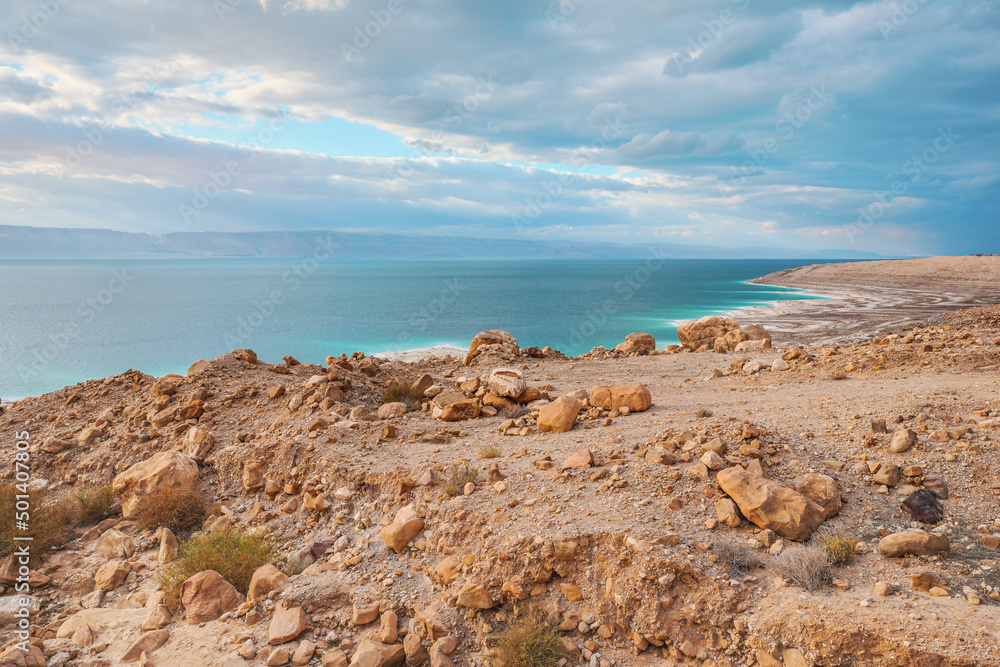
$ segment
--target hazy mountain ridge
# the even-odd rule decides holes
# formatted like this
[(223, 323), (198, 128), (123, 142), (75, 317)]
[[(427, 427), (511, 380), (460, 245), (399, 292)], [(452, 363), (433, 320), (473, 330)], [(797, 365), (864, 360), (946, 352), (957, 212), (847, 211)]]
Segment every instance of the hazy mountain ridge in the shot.
[(874, 253), (849, 250), (807, 250), (783, 248), (728, 248), (704, 245), (686, 245), (669, 243), (636, 245), (580, 243), (565, 241), (544, 241), (361, 233), (326, 230), (249, 232), (178, 232), (163, 234), (133, 233), (102, 229), (44, 228), (39, 227), (0, 225), (0, 259), (163, 258), (168, 259), (219, 258), (290, 258), (314, 256), (318, 252), (331, 257), (372, 259), (575, 258), (621, 258), (652, 257), (687, 259), (702, 258), (707, 259), (746, 258), (872, 259), (885, 257)]

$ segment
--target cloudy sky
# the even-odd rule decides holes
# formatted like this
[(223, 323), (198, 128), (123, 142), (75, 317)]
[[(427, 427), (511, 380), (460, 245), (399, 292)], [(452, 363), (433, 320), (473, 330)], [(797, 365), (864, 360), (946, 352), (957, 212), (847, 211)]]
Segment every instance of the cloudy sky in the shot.
[(129, 231), (339, 229), (474, 236), (858, 249), (890, 254), (1000, 251), (1000, 1), (897, 0), (858, 3), (767, 0), (588, 0), (479, 2), (442, 0), (5, 0), (0, 18), (0, 224), (109, 228)]

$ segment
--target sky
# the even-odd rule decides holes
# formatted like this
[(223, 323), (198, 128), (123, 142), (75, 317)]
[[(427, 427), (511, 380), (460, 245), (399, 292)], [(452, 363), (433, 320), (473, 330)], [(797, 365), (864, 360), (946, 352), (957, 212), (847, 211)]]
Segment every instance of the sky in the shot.
[(889, 255), (1000, 252), (1000, 1), (892, 0), (860, 3), (768, 0), (583, 0), (476, 2), (463, 0), (4, 0), (0, 16), (0, 224), (100, 228), (144, 232), (315, 229), (626, 243), (675, 243), (863, 250)]

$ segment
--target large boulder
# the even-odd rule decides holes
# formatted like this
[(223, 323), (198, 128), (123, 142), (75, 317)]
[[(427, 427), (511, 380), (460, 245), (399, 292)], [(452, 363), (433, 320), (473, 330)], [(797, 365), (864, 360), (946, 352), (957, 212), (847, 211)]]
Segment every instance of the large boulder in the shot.
[(181, 589), (181, 605), (184, 609), (186, 622), (193, 624), (215, 620), (227, 612), (235, 609), (245, 602), (243, 595), (217, 572), (213, 570), (205, 570), (194, 575), (183, 583)]
[(718, 473), (717, 480), (722, 490), (734, 500), (745, 517), (762, 529), (771, 529), (783, 537), (798, 541), (805, 541), (825, 520), (825, 509), (801, 493), (756, 475), (752, 475), (741, 467), (735, 466)]
[(489, 388), (494, 395), (501, 397), (516, 398), (524, 392), (527, 386), (521, 371), (513, 368), (497, 368), (492, 371), (488, 379)]
[(627, 354), (636, 354), (644, 356), (649, 354), (654, 350), (656, 345), (654, 337), (650, 334), (646, 333), (632, 333), (626, 336), (625, 341), (616, 346), (614, 350)]
[(582, 403), (571, 396), (561, 396), (554, 401), (544, 406), (540, 410), (537, 422), (537, 426), (540, 431), (560, 433), (571, 430), (582, 407)]
[(271, 564), (266, 564), (254, 571), (248, 590), (248, 602), (252, 605), (272, 591), (279, 590), (289, 583), (290, 578)]
[(949, 550), (949, 539), (946, 535), (910, 530), (892, 534), (881, 539), (878, 545), (878, 551), (882, 554), (889, 557), (901, 557), (908, 554), (919, 555), (930, 555)]
[(182, 494), (190, 492), (194, 488), (198, 474), (198, 467), (195, 461), (183, 453), (176, 451), (162, 451), (144, 461), (134, 465), (115, 477), (112, 487), (114, 492), (121, 500), (123, 515), (126, 519), (136, 516), (144, 500), (150, 496), (162, 494)]
[(130, 536), (124, 533), (114, 529), (109, 529), (100, 536), (95, 547), (95, 553), (108, 559), (117, 558), (128, 559), (135, 553), (136, 547), (135, 540)]
[(478, 358), (487, 357), (500, 360), (512, 358), (521, 355), (517, 340), (510, 333), (499, 330), (486, 330), (477, 334), (470, 343), (469, 349), (463, 361), (463, 365), (468, 365)]
[(637, 412), (647, 410), (652, 404), (651, 394), (645, 385), (627, 385), (614, 387), (606, 386), (599, 386), (593, 387), (590, 393), (590, 404), (595, 407), (599, 407), (606, 410), (616, 410), (623, 407), (628, 407), (630, 412)]
[(721, 337), (732, 331), (740, 330), (739, 323), (732, 319), (715, 316), (706, 316), (692, 322), (685, 323), (678, 327), (677, 335), (682, 345), (692, 350), (697, 350), (703, 346), (712, 347), (716, 339)]

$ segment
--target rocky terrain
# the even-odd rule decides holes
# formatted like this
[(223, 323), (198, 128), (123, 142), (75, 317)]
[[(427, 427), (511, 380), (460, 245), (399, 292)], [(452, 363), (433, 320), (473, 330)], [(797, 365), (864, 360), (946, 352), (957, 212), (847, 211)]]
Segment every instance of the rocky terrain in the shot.
[[(681, 345), (658, 349), (649, 334), (633, 334), (617, 348), (571, 358), (549, 349), (522, 349), (502, 330), (476, 336), (465, 358), (431, 358), (411, 363), (353, 355), (327, 358), (324, 365), (260, 359), (249, 349), (193, 364), (185, 376), (150, 377), (136, 370), (18, 402), (0, 414), (0, 439), (11, 456), (2, 480), (17, 484), (16, 442), (27, 442), (34, 503), (45, 504), (81, 488), (111, 487), (121, 506), (110, 519), (73, 525), (67, 542), (33, 556), (23, 569), (15, 553), (0, 563), (0, 665), (138, 665), (232, 667), (248, 665), (504, 665), (512, 628), (528, 617), (557, 634), (557, 652), (550, 665), (1000, 665), (1000, 429), (1000, 306), (959, 311), (858, 342), (774, 347), (767, 329), (708, 317), (681, 329)], [(245, 591), (210, 570), (187, 578), (176, 601), (160, 589), (163, 571), (184, 556), (188, 541), (225, 531), (267, 536), (276, 547), (272, 564), (260, 567)], [(152, 500), (195, 493), (209, 514), (201, 531), (182, 532), (141, 524)], [(30, 644), (17, 645), (22, 626), (29, 625)]]

